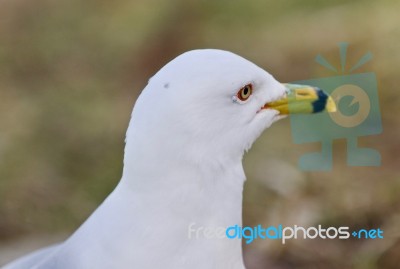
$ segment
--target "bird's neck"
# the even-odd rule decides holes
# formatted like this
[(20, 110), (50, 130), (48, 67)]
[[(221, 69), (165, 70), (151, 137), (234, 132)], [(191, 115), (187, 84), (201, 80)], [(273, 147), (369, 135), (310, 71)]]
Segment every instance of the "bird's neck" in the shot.
[[(200, 268), (243, 268), (241, 244), (240, 239), (228, 239), (225, 235), (226, 228), (235, 224), (242, 226), (242, 198), (244, 178), (244, 174), (241, 162), (241, 158), (235, 161), (231, 160), (222, 161), (215, 156), (211, 156), (206, 160), (193, 162), (188, 159), (179, 160), (172, 158), (167, 159), (162, 163), (154, 163), (152, 169), (142, 169), (146, 164), (133, 165), (124, 176), (117, 191), (121, 190), (132, 205), (132, 210), (135, 220), (140, 220), (144, 226), (139, 228), (148, 236), (139, 237), (140, 245), (149, 247), (148, 251), (163, 255), (168, 252), (170, 256), (176, 257), (174, 268), (198, 268), (197, 260), (207, 261), (208, 265), (202, 264)], [(157, 251), (152, 251), (148, 239), (158, 244)], [(167, 268), (160, 265), (150, 268)], [(137, 227), (136, 222), (132, 226)]]
[[(223, 162), (218, 161), (211, 156), (201, 164), (186, 159), (166, 158), (156, 158), (161, 162), (155, 163), (151, 161), (153, 157), (149, 151), (145, 156), (134, 155), (125, 160), (125, 167), (123, 177), (119, 185), (82, 228), (86, 233), (98, 230), (99, 234), (91, 238), (97, 256), (107, 255), (111, 253), (118, 256), (118, 264), (113, 264), (114, 268), (134, 268), (220, 268), (243, 269), (241, 243), (240, 239), (228, 239), (225, 235), (225, 229), (230, 226), (242, 224), (242, 195), (244, 179), (244, 175), (240, 158)], [(97, 249), (100, 242), (107, 245), (106, 252), (102, 249)]]

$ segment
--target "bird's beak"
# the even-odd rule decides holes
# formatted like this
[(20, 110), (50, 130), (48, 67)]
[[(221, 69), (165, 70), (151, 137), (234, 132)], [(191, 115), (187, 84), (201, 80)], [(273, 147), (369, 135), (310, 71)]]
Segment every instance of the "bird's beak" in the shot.
[(304, 85), (290, 84), (283, 84), (286, 88), (286, 93), (283, 98), (276, 101), (265, 104), (263, 108), (266, 109), (274, 109), (279, 111), (280, 115), (297, 114), (309, 114), (316, 113), (324, 111), (331, 112), (335, 112), (337, 108), (333, 100), (330, 96), (320, 89), (316, 87)]

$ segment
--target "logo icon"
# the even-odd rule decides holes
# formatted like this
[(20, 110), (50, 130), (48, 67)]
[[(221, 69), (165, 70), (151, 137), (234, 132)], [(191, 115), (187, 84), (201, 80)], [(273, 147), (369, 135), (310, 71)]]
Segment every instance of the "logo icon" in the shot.
[(348, 43), (339, 43), (341, 68), (339, 70), (328, 62), (322, 55), (318, 55), (314, 60), (319, 64), (335, 73), (335, 76), (293, 82), (293, 83), (311, 85), (318, 87), (330, 94), (335, 101), (338, 111), (333, 113), (324, 112), (319, 114), (311, 115), (290, 115), (293, 140), (297, 144), (317, 142), (321, 142), (321, 152), (306, 153), (299, 159), (299, 165), (302, 170), (331, 170), (333, 161), (332, 154), (332, 144), (334, 139), (346, 139), (347, 143), (347, 164), (350, 166), (378, 166), (382, 163), (380, 154), (377, 150), (369, 148), (362, 148), (358, 146), (358, 138), (362, 136), (375, 135), (382, 132), (382, 127), (376, 78), (375, 74), (371, 72), (365, 73), (353, 73), (360, 67), (372, 59), (372, 54), (369, 52), (362, 56), (359, 61), (348, 70), (346, 68), (346, 62)]

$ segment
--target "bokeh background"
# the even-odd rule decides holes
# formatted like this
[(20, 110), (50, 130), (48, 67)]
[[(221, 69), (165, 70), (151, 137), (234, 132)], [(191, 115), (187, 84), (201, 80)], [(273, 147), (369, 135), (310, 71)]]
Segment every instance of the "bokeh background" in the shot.
[(382, 165), (378, 167), (347, 167), (345, 139), (334, 141), (334, 166), (331, 172), (305, 172), (298, 168), (297, 159), (304, 153), (318, 150), (319, 144), (295, 145), (292, 140), (289, 120), (281, 121), (265, 132), (245, 157), (245, 169), (248, 176), (244, 196), (244, 225), (312, 225), (347, 226), (354, 228), (380, 228), (385, 231), (383, 240), (291, 240), (285, 246), (276, 241), (258, 240), (244, 247), (245, 261), (249, 269), (330, 268), (399, 268), (400, 260), (400, 98), (399, 88), (400, 38), (399, 1), (318, 1), (314, 0), (256, 1), (221, 1), (91, 0), (0, 0), (0, 265), (24, 252), (63, 239), (80, 225), (116, 185), (121, 176), (124, 136), (134, 102), (150, 76), (170, 60), (184, 51), (199, 48), (218, 48), (233, 51), (263, 67), (281, 81), (292, 81), (333, 76), (332, 72), (318, 65), (313, 59), (320, 53), (336, 67), (340, 66), (338, 42), (349, 42), (348, 67), (370, 50), (375, 58), (355, 72), (376, 72), (383, 126), (383, 134), (359, 138), (360, 145), (374, 148), (382, 154)]

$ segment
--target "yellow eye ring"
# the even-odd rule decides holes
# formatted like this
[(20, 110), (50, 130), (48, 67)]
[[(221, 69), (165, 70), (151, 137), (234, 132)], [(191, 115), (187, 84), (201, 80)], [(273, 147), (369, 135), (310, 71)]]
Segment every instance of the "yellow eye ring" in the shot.
[(245, 101), (251, 96), (252, 92), (252, 84), (247, 84), (239, 90), (236, 96), (237, 96), (239, 100), (244, 101)]

